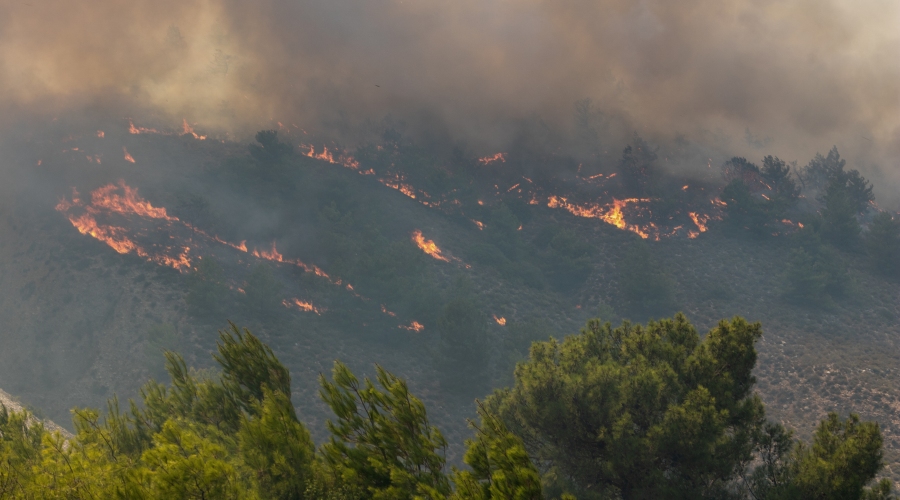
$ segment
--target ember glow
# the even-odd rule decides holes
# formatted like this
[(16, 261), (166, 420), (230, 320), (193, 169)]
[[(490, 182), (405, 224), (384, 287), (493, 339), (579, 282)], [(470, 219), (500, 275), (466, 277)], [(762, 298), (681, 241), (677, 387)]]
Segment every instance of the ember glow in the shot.
[(124, 146), (123, 148), (124, 158), (128, 162), (132, 163), (136, 163), (134, 159)]
[(398, 325), (399, 328), (404, 329), (410, 331), (420, 332), (424, 329), (424, 325), (416, 321), (412, 321), (409, 325)]
[(441, 249), (436, 245), (434, 241), (425, 239), (421, 231), (417, 229), (412, 234), (412, 240), (422, 251), (436, 259), (446, 262), (452, 262), (449, 258), (443, 255)]
[(136, 127), (131, 119), (129, 119), (129, 133), (133, 135), (150, 133), (157, 134), (161, 133), (158, 130), (150, 128), (140, 127)]
[(689, 215), (701, 233), (708, 230), (707, 224), (711, 216), (704, 214), (699, 214), (695, 212), (689, 212)]
[(506, 163), (506, 153), (496, 153), (495, 155), (483, 157), (478, 159), (478, 162), (484, 165), (488, 165), (494, 163)]
[(507, 321), (504, 317), (500, 316), (499, 318), (495, 313), (494, 315), (492, 315), (494, 320), (497, 324), (501, 326), (505, 326)]

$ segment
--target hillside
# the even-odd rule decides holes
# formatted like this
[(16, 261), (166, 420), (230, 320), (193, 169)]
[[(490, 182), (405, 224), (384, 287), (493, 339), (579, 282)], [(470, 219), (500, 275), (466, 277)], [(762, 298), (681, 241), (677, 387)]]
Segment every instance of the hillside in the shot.
[[(317, 397), (317, 377), (339, 358), (357, 373), (372, 374), (375, 362), (407, 380), (452, 444), (466, 437), (465, 418), (475, 415), (471, 400), (510, 382), (514, 363), (525, 356), (530, 341), (574, 333), (591, 317), (642, 322), (683, 310), (702, 331), (735, 314), (762, 323), (765, 334), (759, 345), (758, 388), (771, 416), (806, 435), (827, 411), (852, 412), (881, 423), (892, 474), (900, 473), (899, 389), (892, 383), (899, 367), (900, 284), (876, 275), (860, 252), (839, 251), (848, 266), (849, 288), (839, 299), (816, 305), (798, 305), (784, 298), (784, 275), (793, 242), (790, 230), (760, 238), (727, 232), (714, 200), (721, 189), (718, 171), (683, 178), (668, 172), (662, 179), (671, 206), (663, 206), (653, 195), (633, 196), (613, 180), (619, 155), (602, 158), (585, 167), (568, 157), (524, 149), (481, 159), (458, 152), (444, 154), (394, 140), (349, 152), (312, 146), (292, 137), (266, 138), (251, 146), (184, 135), (128, 132), (124, 130), (57, 143), (34, 148), (16, 162), (29, 187), (6, 197), (0, 208), (0, 319), (3, 323), (0, 386), (63, 425), (72, 406), (100, 406), (114, 394), (130, 398), (148, 377), (163, 377), (161, 349), (184, 351), (190, 366), (206, 366), (225, 319), (249, 328), (269, 344), (294, 375), (294, 402), (316, 438), (322, 438), (327, 411)], [(472, 302), (490, 354), (481, 361), (459, 358), (458, 373), (444, 363), (446, 341), (439, 332), (449, 306), (456, 299)], [(655, 303), (635, 303), (642, 286), (668, 290)], [(460, 388), (453, 379), (475, 366), (480, 384)], [(76, 221), (87, 214), (97, 226), (80, 233)], [(451, 449), (451, 459), (458, 460), (461, 449)]]

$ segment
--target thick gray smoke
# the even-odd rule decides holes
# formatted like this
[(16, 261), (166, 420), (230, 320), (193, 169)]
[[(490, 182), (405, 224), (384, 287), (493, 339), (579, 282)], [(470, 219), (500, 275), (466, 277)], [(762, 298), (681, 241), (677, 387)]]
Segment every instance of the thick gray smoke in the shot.
[(309, 0), (305, 1), (159, 0), (68, 2), (35, 0), (0, 3), (0, 93), (7, 126), (27, 111), (49, 117), (86, 110), (119, 118), (138, 115), (177, 125), (184, 118), (202, 128), (242, 135), (276, 122), (349, 138), (390, 114), (422, 133), (445, 135), (483, 149), (504, 147), (521, 120), (538, 117), (562, 131), (573, 125), (574, 102), (588, 97), (599, 123), (624, 136), (635, 132), (662, 141), (678, 137), (750, 158), (770, 153), (801, 162), (836, 143), (846, 157), (875, 177), (897, 178), (900, 140), (900, 4), (887, 0), (694, 0), (459, 0), (452, 2), (413, 0)]

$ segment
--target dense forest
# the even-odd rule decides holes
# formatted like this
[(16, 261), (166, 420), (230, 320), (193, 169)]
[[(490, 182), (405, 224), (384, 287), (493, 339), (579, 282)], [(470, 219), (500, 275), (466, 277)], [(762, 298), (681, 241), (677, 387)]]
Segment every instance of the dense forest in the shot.
[(320, 396), (332, 410), (328, 440), (317, 448), (290, 400), (291, 376), (270, 348), (249, 332), (234, 325), (219, 334), (216, 371), (189, 369), (178, 353), (166, 352), (170, 386), (152, 381), (142, 388), (140, 404), (131, 401), (124, 411), (114, 397), (105, 410), (74, 408), (75, 434), (71, 437), (49, 432), (30, 415), (0, 409), (0, 494), (5, 498), (131, 498), (432, 499), (643, 498), (865, 499), (891, 498), (891, 482), (885, 478), (871, 486), (882, 465), (882, 438), (877, 424), (831, 414), (819, 423), (811, 443), (796, 440), (782, 425), (768, 421), (751, 374), (762, 327), (739, 318), (721, 322), (702, 339), (683, 314), (643, 326), (626, 323), (615, 329), (594, 319), (577, 335), (533, 343), (529, 358), (516, 367), (515, 384), (480, 402), (472, 437), (466, 441), (465, 467), (447, 470), (444, 453), (447, 443), (405, 381), (376, 366), (376, 380), (359, 380), (346, 365), (336, 361), (330, 378), (319, 376)]

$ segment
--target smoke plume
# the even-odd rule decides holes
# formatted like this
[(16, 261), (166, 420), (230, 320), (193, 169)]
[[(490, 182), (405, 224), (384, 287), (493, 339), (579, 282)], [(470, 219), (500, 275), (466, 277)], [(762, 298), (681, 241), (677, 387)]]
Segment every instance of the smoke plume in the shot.
[(346, 138), (360, 138), (368, 126), (389, 115), (421, 134), (442, 135), (481, 149), (502, 148), (515, 135), (517, 123), (538, 118), (563, 131), (573, 127), (574, 104), (581, 100), (600, 135), (628, 137), (634, 132), (661, 141), (681, 138), (751, 157), (773, 154), (802, 162), (836, 143), (846, 157), (875, 176), (897, 177), (900, 127), (900, 4), (884, 0), (711, 1), (631, 0), (459, 0), (452, 2), (381, 0), (366, 2), (328, 0), (239, 2), (234, 0), (156, 0), (73, 2), (32, 0), (0, 4), (0, 93), (7, 126), (26, 116), (52, 117), (72, 113), (121, 118), (138, 116), (176, 125), (183, 120), (240, 137), (276, 122)]

